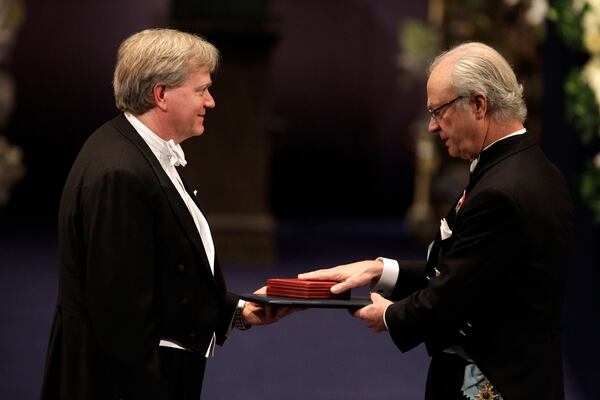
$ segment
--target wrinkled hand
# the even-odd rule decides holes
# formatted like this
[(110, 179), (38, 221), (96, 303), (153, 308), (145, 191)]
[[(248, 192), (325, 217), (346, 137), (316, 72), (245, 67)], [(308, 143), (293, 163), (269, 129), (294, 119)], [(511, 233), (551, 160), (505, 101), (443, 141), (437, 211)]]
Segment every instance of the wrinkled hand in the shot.
[(367, 327), (375, 332), (379, 332), (387, 330), (384, 320), (384, 315), (386, 308), (393, 303), (376, 293), (371, 293), (371, 298), (372, 304), (364, 307), (358, 310), (352, 314), (353, 316), (362, 320), (362, 321)]
[[(243, 309), (242, 314), (245, 324), (250, 325), (267, 325), (278, 321), (289, 314), (302, 310), (302, 308), (296, 307), (271, 307), (273, 306), (259, 304), (247, 301)], [(266, 286), (265, 286), (254, 292), (254, 294), (266, 294)]]
[(304, 273), (298, 275), (298, 279), (315, 280), (322, 280), (337, 281), (341, 283), (332, 286), (331, 293), (338, 294), (344, 292), (350, 289), (364, 286), (380, 278), (383, 270), (383, 262), (379, 260), (368, 260), (342, 265), (327, 269), (322, 269), (310, 272)]

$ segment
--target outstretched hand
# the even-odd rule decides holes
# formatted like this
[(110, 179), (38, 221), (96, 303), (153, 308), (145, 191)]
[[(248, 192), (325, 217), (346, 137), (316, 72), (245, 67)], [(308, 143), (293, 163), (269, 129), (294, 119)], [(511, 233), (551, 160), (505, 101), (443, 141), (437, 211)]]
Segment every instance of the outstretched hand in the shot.
[(364, 286), (380, 278), (383, 270), (383, 262), (379, 260), (367, 260), (339, 266), (331, 268), (318, 270), (310, 272), (299, 274), (297, 278), (307, 280), (335, 281), (341, 282), (331, 287), (331, 293), (338, 294), (344, 292), (350, 289)]
[[(271, 324), (278, 321), (284, 317), (297, 311), (303, 310), (302, 308), (296, 307), (273, 307), (268, 305), (264, 305), (247, 301), (243, 309), (242, 314), (245, 324), (254, 326), (255, 325), (264, 325)], [(254, 294), (266, 294), (266, 286), (265, 286), (254, 292)]]
[(371, 298), (372, 304), (364, 307), (358, 310), (352, 314), (353, 316), (362, 320), (362, 321), (367, 327), (375, 332), (379, 332), (387, 330), (384, 320), (384, 313), (388, 306), (393, 303), (376, 293), (371, 293)]

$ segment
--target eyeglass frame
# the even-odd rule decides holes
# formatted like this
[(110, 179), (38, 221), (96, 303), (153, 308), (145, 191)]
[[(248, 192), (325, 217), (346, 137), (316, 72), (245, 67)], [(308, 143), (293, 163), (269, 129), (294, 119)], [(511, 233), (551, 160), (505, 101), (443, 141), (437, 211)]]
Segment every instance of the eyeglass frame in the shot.
[(428, 108), (427, 111), (433, 119), (437, 120), (438, 117), (440, 112), (441, 111), (445, 108), (449, 106), (460, 99), (465, 98), (471, 96), (465, 95), (460, 95), (462, 96), (458, 96), (444, 104), (435, 108)]

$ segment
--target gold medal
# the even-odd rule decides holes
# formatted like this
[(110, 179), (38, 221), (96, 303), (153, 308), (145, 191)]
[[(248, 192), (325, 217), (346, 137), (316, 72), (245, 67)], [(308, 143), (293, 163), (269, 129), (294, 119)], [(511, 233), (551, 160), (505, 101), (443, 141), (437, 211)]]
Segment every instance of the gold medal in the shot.
[(479, 400), (492, 400), (497, 397), (496, 393), (495, 393), (493, 385), (486, 379), (484, 385), (479, 390)]

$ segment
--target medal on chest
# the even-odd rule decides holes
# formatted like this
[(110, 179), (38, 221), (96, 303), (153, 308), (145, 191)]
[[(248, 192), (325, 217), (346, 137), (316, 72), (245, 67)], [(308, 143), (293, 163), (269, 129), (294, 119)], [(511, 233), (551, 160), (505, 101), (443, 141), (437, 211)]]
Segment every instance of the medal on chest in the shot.
[(491, 400), (496, 399), (500, 396), (496, 393), (493, 385), (486, 379), (484, 384), (479, 390), (479, 400)]
[(467, 195), (466, 190), (464, 190), (462, 195), (457, 204), (455, 208), (455, 212), (458, 212), (463, 205), (467, 198)]

